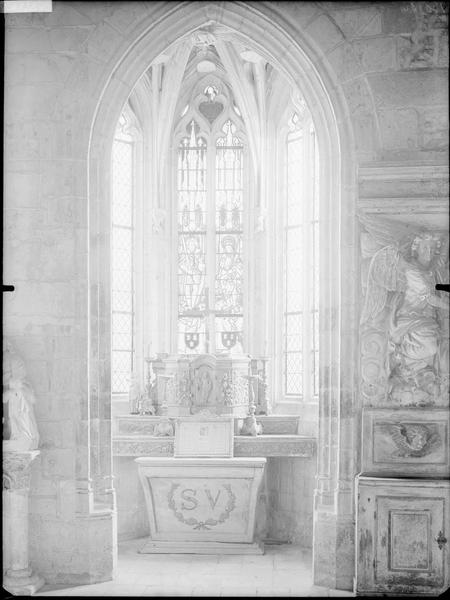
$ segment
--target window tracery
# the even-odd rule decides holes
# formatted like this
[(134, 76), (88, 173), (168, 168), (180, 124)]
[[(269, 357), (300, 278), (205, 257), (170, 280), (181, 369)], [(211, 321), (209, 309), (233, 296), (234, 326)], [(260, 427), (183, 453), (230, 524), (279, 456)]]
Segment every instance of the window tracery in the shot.
[[(159, 325), (159, 316), (150, 315), (153, 321), (144, 335), (146, 350), (150, 341), (157, 352), (201, 353), (226, 351), (265, 354), (274, 357), (274, 401), (287, 398), (294, 401), (318, 396), (318, 278), (317, 153), (315, 149), (315, 134), (308, 109), (301, 95), (294, 91), (286, 95), (282, 78), (266, 80), (260, 64), (243, 64), (230, 43), (216, 52), (214, 46), (207, 46), (207, 58), (217, 63), (214, 73), (198, 72), (195, 48), (186, 60), (186, 70), (177, 69), (176, 74), (180, 82), (169, 128), (161, 126), (164, 119), (153, 118), (167, 113), (165, 100), (172, 77), (164, 75), (174, 61), (167, 55), (168, 67), (162, 62), (151, 67), (151, 81), (161, 82), (157, 90), (149, 90), (152, 101), (149, 133), (153, 136), (151, 156), (153, 182), (149, 213), (170, 216), (166, 229), (154, 222), (153, 233), (161, 233), (160, 239), (146, 242), (148, 249), (153, 244), (161, 245), (146, 284), (151, 285), (155, 274), (163, 272), (162, 255), (172, 269), (170, 277), (164, 273), (164, 285), (146, 295), (147, 299), (168, 305), (162, 308), (143, 310), (164, 315), (164, 325)], [(275, 233), (282, 248), (276, 252), (279, 259), (273, 270), (279, 282), (278, 291), (272, 296), (261, 287), (269, 284), (270, 276), (260, 273), (250, 276), (266, 251), (269, 224), (275, 213), (282, 215)], [(118, 324), (121, 317), (113, 315), (113, 352), (126, 358), (130, 374), (136, 355), (133, 341), (125, 349), (116, 345), (134, 337), (136, 303), (128, 290), (118, 290), (112, 295), (127, 294), (132, 307), (126, 327)], [(265, 328), (278, 328), (273, 346), (269, 348), (265, 334), (256, 331), (258, 318), (249, 314), (264, 295), (267, 307)], [(280, 172), (266, 148), (270, 148), (268, 123), (278, 132), (283, 129)], [(269, 179), (276, 180), (277, 171), (282, 174), (283, 183), (274, 200), (274, 211), (268, 209), (266, 189), (274, 189)], [(128, 367), (113, 362), (113, 373), (123, 369), (122, 392), (129, 388), (124, 375)], [(175, 155), (175, 167), (170, 171), (167, 151), (170, 142)], [(259, 76), (250, 81), (245, 70), (239, 71), (239, 63)], [(239, 75), (243, 78), (241, 88), (234, 93)], [(271, 312), (277, 315), (273, 324), (269, 316)], [(113, 232), (113, 244), (120, 237)], [(133, 274), (134, 264), (126, 267)], [(223, 68), (229, 61), (233, 69)], [(164, 172), (158, 167), (164, 163)]]
[(177, 329), (178, 351), (182, 353), (197, 353), (227, 350), (242, 351), (243, 335), (243, 287), (244, 267), (243, 263), (244, 161), (244, 142), (235, 123), (236, 117), (230, 118), (231, 103), (225, 86), (209, 81), (193, 101), (194, 108), (188, 114), (187, 134), (179, 141), (177, 163), (178, 261), (178, 316)]

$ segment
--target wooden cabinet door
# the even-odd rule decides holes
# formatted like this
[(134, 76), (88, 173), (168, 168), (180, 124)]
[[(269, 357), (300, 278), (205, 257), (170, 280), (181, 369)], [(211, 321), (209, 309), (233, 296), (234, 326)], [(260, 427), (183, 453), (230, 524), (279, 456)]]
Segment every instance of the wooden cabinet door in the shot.
[(417, 594), (437, 594), (446, 588), (447, 573), (449, 556), (446, 538), (449, 534), (448, 511), (448, 487), (437, 482), (421, 483), (403, 479), (402, 485), (388, 485), (386, 479), (366, 478), (368, 485), (359, 484), (358, 519), (358, 557), (357, 592), (364, 593)]
[(444, 563), (446, 552), (438, 546), (436, 539), (444, 528), (444, 516), (445, 502), (444, 498), (426, 499), (418, 496), (409, 498), (381, 496), (377, 498), (377, 521), (375, 581), (396, 592), (407, 591), (412, 589), (416, 592), (425, 591), (430, 588), (442, 588), (444, 584)]

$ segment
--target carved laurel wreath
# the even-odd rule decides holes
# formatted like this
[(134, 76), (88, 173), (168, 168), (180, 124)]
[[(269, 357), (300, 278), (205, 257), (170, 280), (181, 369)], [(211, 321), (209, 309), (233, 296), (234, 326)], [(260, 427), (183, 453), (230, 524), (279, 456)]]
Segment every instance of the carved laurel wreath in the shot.
[(176, 518), (181, 522), (187, 525), (192, 526), (194, 530), (209, 530), (220, 523), (224, 523), (229, 517), (231, 512), (235, 509), (236, 503), (236, 497), (231, 488), (231, 485), (227, 484), (222, 484), (228, 493), (228, 501), (223, 512), (220, 514), (218, 519), (209, 518), (204, 521), (199, 521), (193, 517), (186, 519), (180, 511), (178, 511), (175, 504), (174, 495), (175, 491), (181, 484), (173, 483), (168, 495), (168, 505), (172, 510)]

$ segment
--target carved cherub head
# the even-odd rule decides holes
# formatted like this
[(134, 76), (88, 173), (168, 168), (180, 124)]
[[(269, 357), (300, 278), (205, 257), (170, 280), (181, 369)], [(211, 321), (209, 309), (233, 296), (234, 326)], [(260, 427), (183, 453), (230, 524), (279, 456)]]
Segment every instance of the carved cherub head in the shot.
[(424, 447), (428, 440), (429, 434), (428, 430), (424, 426), (418, 425), (410, 425), (405, 427), (403, 433), (409, 446), (413, 450), (420, 450)]

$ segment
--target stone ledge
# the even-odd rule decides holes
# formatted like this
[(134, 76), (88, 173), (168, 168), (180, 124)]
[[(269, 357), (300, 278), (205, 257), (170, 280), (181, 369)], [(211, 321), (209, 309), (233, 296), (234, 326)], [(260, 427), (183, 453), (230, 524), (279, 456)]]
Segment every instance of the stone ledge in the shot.
[[(168, 419), (174, 424), (177, 417), (125, 414), (123, 415), (115, 415), (113, 419), (115, 434), (121, 436), (152, 436), (154, 428), (157, 424)], [(257, 422), (262, 424), (264, 433), (272, 435), (295, 435), (298, 431), (300, 417), (297, 415), (256, 415)], [(239, 424), (242, 424), (242, 417), (235, 417), (235, 433)]]
[[(251, 456), (274, 457), (295, 457), (310, 458), (315, 455), (317, 442), (316, 438), (297, 435), (265, 435), (256, 437), (234, 436), (234, 456), (239, 457)], [(139, 436), (135, 435), (130, 436), (118, 435), (113, 438), (113, 456), (165, 456), (169, 457), (173, 456), (174, 438), (170, 437)]]
[(449, 175), (448, 166), (444, 165), (426, 164), (421, 163), (415, 164), (393, 163), (373, 163), (369, 165), (361, 165), (358, 172), (359, 180), (366, 180), (371, 181), (375, 180), (388, 181), (408, 180), (435, 179), (448, 179)]

